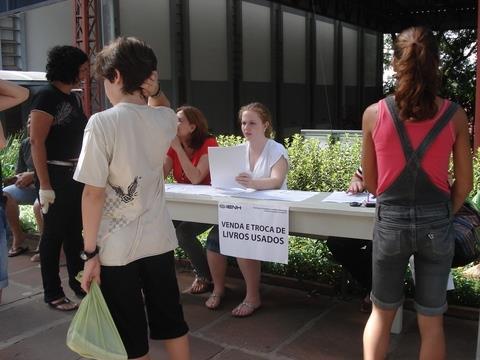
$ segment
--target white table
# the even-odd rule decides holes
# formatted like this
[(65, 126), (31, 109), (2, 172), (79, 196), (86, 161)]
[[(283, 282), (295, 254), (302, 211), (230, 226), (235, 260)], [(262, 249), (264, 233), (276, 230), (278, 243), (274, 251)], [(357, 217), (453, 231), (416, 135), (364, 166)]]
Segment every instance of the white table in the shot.
[(321, 193), (301, 202), (297, 202), (266, 200), (255, 200), (236, 197), (229, 197), (187, 194), (166, 192), (167, 207), (173, 219), (178, 220), (218, 224), (218, 202), (227, 200), (241, 203), (274, 205), (276, 203), (289, 206), (289, 215), (290, 219), (289, 226), (291, 234), (302, 234), (310, 237), (321, 236), (334, 236), (372, 240), (374, 208), (351, 207), (347, 204), (321, 202), (330, 193)]
[[(310, 198), (300, 202), (243, 199), (245, 198), (185, 194), (181, 193), (166, 192), (166, 199), (167, 207), (172, 219), (177, 220), (216, 224), (218, 224), (218, 202), (226, 200), (239, 203), (260, 204), (268, 203), (270, 207), (276, 203), (289, 206), (289, 226), (290, 234), (303, 235), (308, 237), (329, 236), (364, 239), (371, 240), (373, 234), (374, 208), (356, 207), (351, 207), (347, 204), (321, 202), (330, 193), (320, 193)], [(402, 331), (403, 311), (402, 306), (396, 315), (391, 332), (398, 334)]]

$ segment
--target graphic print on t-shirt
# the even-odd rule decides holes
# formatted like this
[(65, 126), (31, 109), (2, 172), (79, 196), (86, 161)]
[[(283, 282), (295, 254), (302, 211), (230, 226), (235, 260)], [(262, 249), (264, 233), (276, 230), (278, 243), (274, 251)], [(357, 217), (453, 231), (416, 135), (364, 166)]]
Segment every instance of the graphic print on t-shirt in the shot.
[(108, 231), (112, 232), (125, 226), (130, 222), (122, 215), (115, 215), (115, 212), (120, 208), (133, 201), (138, 194), (137, 188), (139, 181), (142, 177), (136, 176), (132, 182), (127, 188), (127, 193), (124, 192), (121, 186), (117, 186), (112, 184), (109, 184), (114, 191), (115, 196), (108, 196), (105, 202), (104, 211), (105, 214), (109, 214), (111, 217), (110, 225)]
[(57, 105), (56, 109), (56, 113), (54, 117), (54, 124), (56, 125), (60, 125), (67, 124), (71, 122), (73, 117), (69, 116), (74, 110), (73, 106), (69, 103), (65, 101), (63, 101)]
[(133, 181), (127, 188), (127, 193), (124, 193), (123, 189), (119, 186), (117, 186), (110, 184), (111, 187), (124, 203), (128, 203), (131, 202), (138, 193), (136, 190), (138, 185), (138, 181), (141, 177), (135, 177)]

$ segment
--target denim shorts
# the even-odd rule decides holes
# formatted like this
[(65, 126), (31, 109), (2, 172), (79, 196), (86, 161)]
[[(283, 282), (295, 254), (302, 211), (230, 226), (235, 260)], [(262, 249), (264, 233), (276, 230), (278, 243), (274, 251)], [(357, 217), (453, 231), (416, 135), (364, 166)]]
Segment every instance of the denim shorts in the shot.
[(8, 286), (8, 249), (7, 244), (5, 224), (6, 224), (5, 219), (5, 215), (3, 205), (0, 208), (0, 290)]
[(207, 237), (206, 245), (206, 249), (216, 253), (220, 253), (219, 234), (219, 230), (218, 225), (214, 225), (210, 231)]
[(443, 314), (447, 310), (446, 291), (448, 278), (454, 253), (454, 232), (452, 222), (452, 216), (450, 203), (416, 206), (398, 206), (377, 204), (373, 238), (372, 290), (371, 299), (377, 306), (383, 309), (396, 309), (403, 303), (405, 274), (410, 256), (414, 254), (415, 270), (415, 304), (417, 312), (423, 315), (432, 316)]
[(4, 193), (8, 193), (19, 205), (33, 205), (38, 196), (36, 187), (33, 185), (23, 188), (18, 187), (14, 184), (6, 187), (3, 190)]

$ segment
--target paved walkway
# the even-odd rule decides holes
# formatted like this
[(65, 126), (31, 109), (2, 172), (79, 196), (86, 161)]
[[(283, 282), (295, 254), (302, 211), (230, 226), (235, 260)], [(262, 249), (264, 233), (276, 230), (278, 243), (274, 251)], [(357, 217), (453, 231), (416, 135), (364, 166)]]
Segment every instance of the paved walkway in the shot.
[[(242, 283), (237, 279), (229, 279), (230, 290), (222, 308), (217, 311), (208, 310), (203, 304), (208, 295), (182, 295), (186, 318), (191, 330), (192, 359), (238, 360), (275, 359), (283, 360), (298, 359), (306, 360), (329, 359), (362, 359), (362, 332), (368, 315), (359, 312), (359, 299), (354, 299), (348, 302), (327, 296), (309, 296), (306, 292), (269, 285), (262, 285), (263, 307), (251, 318), (239, 319), (232, 318), (230, 311), (242, 298)], [(30, 253), (9, 260), (10, 285), (4, 292), (3, 303), (0, 307), (0, 360), (73, 360), (81, 358), (65, 346), (65, 337), (72, 315), (49, 309), (42, 300), (41, 276), (38, 264), (29, 262)], [(448, 317), (445, 321), (449, 359), (461, 360), (474, 359), (476, 346), (477, 322)], [(413, 311), (404, 310), (404, 333), (392, 337), (389, 359), (418, 359), (419, 336)], [(159, 342), (151, 342), (151, 359), (166, 359), (165, 355)], [(189, 272), (178, 271), (180, 288), (186, 288), (191, 282), (192, 276)], [(66, 289), (66, 269), (62, 266), (61, 273)], [(67, 296), (75, 297), (67, 290)]]

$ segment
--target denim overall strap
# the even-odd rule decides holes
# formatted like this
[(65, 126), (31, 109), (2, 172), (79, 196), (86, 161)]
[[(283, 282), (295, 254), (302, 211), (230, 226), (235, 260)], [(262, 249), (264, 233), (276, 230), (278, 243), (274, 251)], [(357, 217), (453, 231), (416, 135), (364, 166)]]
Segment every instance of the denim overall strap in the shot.
[(441, 132), (451, 119), (459, 107), (456, 103), (451, 102), (447, 109), (445, 111), (422, 141), (418, 148), (414, 151), (412, 147), (404, 126), (404, 123), (400, 120), (395, 101), (393, 96), (390, 96), (385, 99), (399, 136), (406, 159), (411, 159), (414, 161), (420, 162), (429, 146)]
[(405, 167), (397, 178), (378, 198), (380, 203), (396, 205), (418, 205), (431, 204), (445, 201), (449, 201), (449, 194), (444, 192), (433, 184), (429, 177), (421, 167), (421, 161), (427, 149), (451, 119), (451, 118), (459, 106), (452, 103), (432, 128), (417, 149), (413, 150), (412, 146), (405, 129), (404, 124), (399, 118), (395, 102), (393, 97), (387, 97), (385, 100), (398, 134), (406, 160)]

